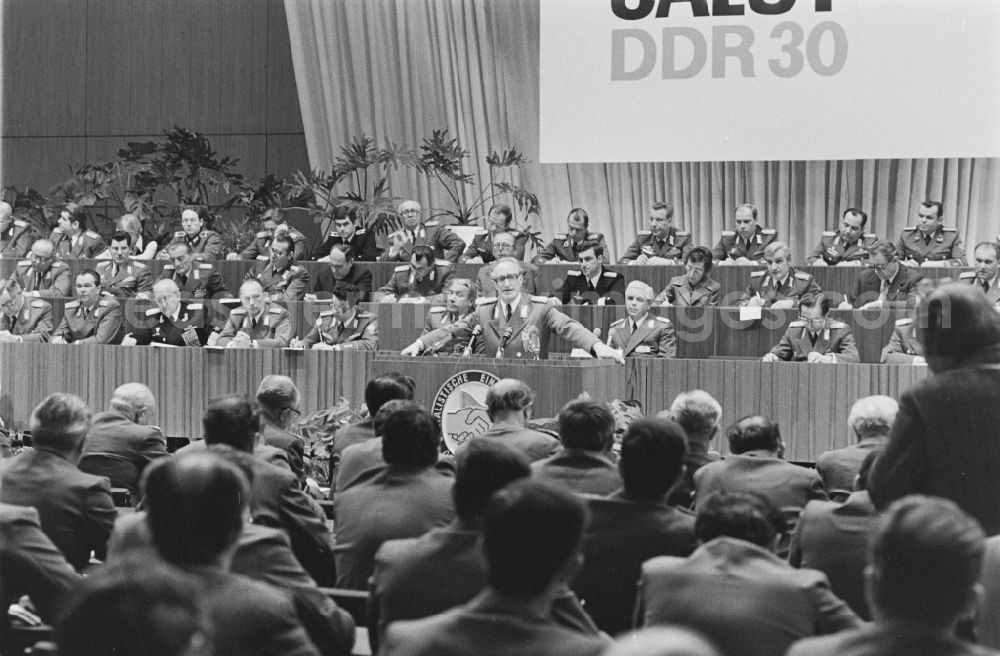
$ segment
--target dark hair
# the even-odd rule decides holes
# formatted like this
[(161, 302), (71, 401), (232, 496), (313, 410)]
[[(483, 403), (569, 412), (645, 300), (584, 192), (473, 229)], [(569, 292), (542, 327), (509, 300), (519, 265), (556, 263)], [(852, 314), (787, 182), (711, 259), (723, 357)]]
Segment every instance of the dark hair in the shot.
[(130, 248), (132, 244), (132, 238), (130, 234), (126, 232), (121, 230), (117, 230), (112, 234), (111, 238), (111, 242), (122, 241), (126, 242)]
[(420, 408), (421, 406), (413, 401), (402, 399), (393, 399), (384, 403), (373, 417), (371, 421), (376, 437), (381, 437), (383, 433), (383, 428), (386, 420), (391, 413), (404, 408), (411, 407)]
[(743, 540), (765, 548), (771, 548), (777, 535), (785, 531), (785, 522), (779, 511), (765, 497), (752, 493), (718, 491), (698, 503), (695, 530), (696, 535), (703, 543), (722, 536)]
[(262, 216), (262, 221), (272, 221), (276, 223), (286, 223), (286, 216), (283, 208), (277, 207), (270, 207), (265, 210)]
[(438, 456), (441, 437), (440, 428), (436, 418), (420, 406), (415, 404), (390, 413), (382, 426), (382, 450), (383, 458), (388, 465), (397, 464), (428, 467), (436, 463)]
[(994, 252), (996, 260), (1000, 261), (1000, 244), (992, 241), (984, 241), (976, 244), (973, 250), (973, 256), (975, 251), (982, 247), (987, 247), (991, 248)]
[(680, 479), (688, 451), (687, 438), (681, 426), (676, 422), (659, 418), (642, 418), (632, 422), (626, 430), (622, 438), (620, 459), (618, 464), (627, 497), (638, 499), (656, 499), (666, 494)]
[(95, 283), (95, 286), (101, 286), (101, 277), (99, 273), (93, 269), (87, 268), (81, 270), (77, 273), (76, 278), (79, 278), (80, 276), (87, 275), (91, 276)]
[(533, 598), (550, 586), (559, 572), (578, 551), (588, 516), (584, 503), (567, 490), (538, 481), (528, 479), (513, 482), (495, 494), (485, 508), (483, 523), (483, 547), (487, 562), (487, 577), (490, 586), (500, 593), (519, 598)]
[(531, 475), (531, 469), (527, 457), (521, 452), (496, 439), (488, 438), (477, 438), (469, 441), (457, 454), (457, 472), (452, 492), (456, 512), (459, 518), (468, 522), (478, 522), (487, 503), (493, 494), (511, 482)]
[(295, 245), (294, 240), (286, 232), (274, 237), (272, 241), (272, 248), (275, 243), (280, 243), (285, 245), (287, 249), (287, 255), (294, 257)]
[(349, 262), (354, 260), (354, 254), (353, 250), (349, 244), (343, 243), (336, 243), (331, 248), (331, 253), (335, 250), (343, 254), (345, 258), (345, 260)]
[(937, 289), (930, 293), (918, 306), (916, 331), (918, 339), (923, 346), (928, 364), (933, 371), (943, 371), (958, 366), (985, 348), (1000, 343), (1000, 318), (985, 295), (975, 286), (958, 283), (953, 283)]
[(413, 247), (411, 254), (411, 260), (418, 262), (422, 261), (429, 265), (434, 265), (436, 258), (434, 250), (432, 247), (425, 245), (419, 245)]
[(848, 214), (853, 214), (861, 217), (862, 220), (861, 225), (862, 229), (866, 226), (868, 219), (868, 215), (863, 211), (857, 208), (852, 207), (845, 209), (842, 215), (842, 220)]
[(502, 215), (505, 221), (505, 225), (508, 227), (513, 217), (513, 214), (510, 207), (506, 204), (500, 203), (492, 206), (489, 211), (488, 215), (495, 213)]
[(930, 200), (926, 200), (921, 203), (921, 207), (930, 208), (934, 208), (936, 211), (936, 215), (938, 219), (943, 218), (943, 206), (941, 202), (937, 201)]
[(261, 415), (258, 403), (245, 395), (231, 394), (226, 396), (210, 400), (202, 418), (203, 431), (206, 444), (226, 444), (245, 452), (252, 452), (256, 442), (256, 436), (261, 428)]
[(167, 561), (176, 564), (210, 564), (234, 544), (243, 528), (243, 514), (249, 504), (250, 490), (247, 480), (238, 467), (211, 452), (192, 452), (154, 461), (144, 479), (143, 503), (147, 511), (147, 523), (157, 550)]
[(568, 215), (567, 220), (574, 218), (579, 219), (583, 221), (585, 227), (589, 228), (589, 215), (584, 209), (580, 208), (574, 208), (570, 210)]
[(181, 208), (181, 216), (183, 212), (189, 210), (196, 212), (199, 218), (203, 223), (206, 228), (212, 222), (212, 216), (205, 205), (187, 205)]
[(685, 259), (685, 263), (689, 262), (696, 263), (704, 263), (704, 270), (706, 275), (710, 272), (713, 266), (713, 256), (710, 250), (702, 246), (697, 246), (689, 252)]
[(587, 241), (583, 246), (579, 252), (581, 254), (587, 250), (593, 250), (596, 258), (599, 259), (603, 258), (604, 254), (604, 247), (597, 242)]
[(72, 223), (77, 222), (81, 230), (86, 230), (89, 225), (89, 215), (85, 207), (76, 203), (70, 203), (63, 207), (63, 211), (69, 212), (69, 221)]
[(799, 309), (806, 308), (815, 308), (818, 303), (823, 316), (827, 315), (830, 308), (830, 298), (824, 294), (815, 295), (811, 294), (804, 294), (799, 301)]
[(878, 240), (867, 249), (868, 256), (870, 257), (877, 254), (882, 254), (886, 259), (888, 263), (896, 259), (898, 254), (896, 247), (892, 242), (884, 240)]
[(651, 209), (652, 211), (667, 210), (667, 218), (673, 217), (674, 213), (674, 208), (671, 203), (662, 201), (657, 201), (652, 204)]
[(593, 451), (605, 451), (610, 448), (616, 426), (616, 421), (607, 403), (590, 399), (580, 399), (569, 402), (561, 409), (557, 418), (560, 440), (566, 448), (575, 448)]
[(337, 282), (334, 286), (331, 292), (332, 296), (339, 300), (346, 302), (349, 307), (354, 307), (358, 301), (361, 294), (360, 289), (354, 285), (341, 282)]
[(910, 495), (894, 502), (876, 524), (871, 541), (870, 563), (874, 570), (871, 593), (874, 604), (887, 615), (938, 626), (954, 621), (964, 609), (971, 589), (979, 579), (983, 557), (985, 536), (978, 523), (950, 500), (928, 496)]
[(385, 402), (395, 399), (413, 400), (417, 383), (410, 377), (397, 372), (390, 372), (385, 374), (378, 375), (367, 382), (364, 396), (369, 415), (373, 417)]
[(750, 415), (740, 419), (727, 429), (726, 435), (728, 440), (731, 452), (735, 454), (740, 454), (748, 451), (760, 449), (771, 451), (777, 451), (781, 446), (782, 442), (778, 424), (765, 417), (757, 415)]

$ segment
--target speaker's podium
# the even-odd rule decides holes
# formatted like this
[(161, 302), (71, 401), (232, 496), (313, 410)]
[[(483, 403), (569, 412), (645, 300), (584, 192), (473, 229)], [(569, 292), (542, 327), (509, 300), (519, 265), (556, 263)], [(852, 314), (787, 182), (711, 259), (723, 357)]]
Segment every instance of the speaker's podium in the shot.
[(554, 417), (566, 402), (585, 392), (596, 399), (610, 401), (626, 394), (626, 368), (610, 360), (587, 359), (553, 356), (546, 360), (500, 359), (454, 356), (406, 357), (396, 354), (380, 353), (372, 360), (370, 372), (372, 376), (393, 372), (409, 375), (417, 381), (416, 400), (431, 410), (441, 423), (445, 441), (451, 450), (472, 436), (488, 430), (490, 423), (486, 410), (486, 395), (490, 386), (501, 378), (516, 378), (528, 384), (535, 393), (533, 417)]

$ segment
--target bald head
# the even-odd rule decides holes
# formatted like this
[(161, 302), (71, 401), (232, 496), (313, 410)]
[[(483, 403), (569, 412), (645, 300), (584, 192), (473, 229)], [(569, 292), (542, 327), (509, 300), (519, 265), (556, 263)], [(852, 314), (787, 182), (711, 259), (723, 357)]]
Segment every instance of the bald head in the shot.
[(155, 413), (156, 407), (156, 400), (152, 392), (146, 385), (135, 382), (131, 382), (122, 385), (115, 389), (109, 403), (109, 408), (124, 415), (132, 421), (139, 424), (146, 425)]
[(510, 378), (498, 380), (487, 393), (486, 403), (489, 416), (494, 423), (501, 421), (511, 421), (524, 425), (530, 417), (531, 407), (534, 400), (534, 395), (530, 387), (522, 381)]

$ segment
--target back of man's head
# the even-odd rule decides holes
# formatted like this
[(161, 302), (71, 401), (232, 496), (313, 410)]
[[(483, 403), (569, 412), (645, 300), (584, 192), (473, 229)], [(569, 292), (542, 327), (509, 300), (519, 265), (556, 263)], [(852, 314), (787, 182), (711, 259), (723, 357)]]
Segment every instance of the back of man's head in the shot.
[(571, 560), (578, 554), (583, 533), (587, 523), (587, 511), (581, 500), (567, 490), (541, 482), (529, 479), (515, 481), (494, 495), (485, 509), (483, 523), (483, 547), (487, 562), (489, 585), (499, 593), (513, 597), (527, 599), (536, 597), (547, 590), (561, 574), (566, 573)]
[(410, 407), (420, 409), (422, 406), (413, 401), (398, 399), (393, 399), (382, 405), (372, 419), (372, 426), (375, 433), (376, 437), (382, 437), (385, 422), (389, 415), (398, 410)]
[(619, 464), (619, 468), (623, 481), (625, 494), (632, 499), (651, 500), (664, 496), (680, 479), (688, 451), (686, 437), (680, 425), (673, 421), (657, 418), (643, 418), (632, 422), (623, 434)]
[(868, 576), (869, 592), (876, 616), (885, 619), (902, 619), (938, 627), (947, 626), (973, 609), (983, 556), (985, 535), (977, 522), (951, 501), (934, 497), (912, 495), (894, 502), (876, 524), (872, 537)]
[(243, 515), (248, 506), (250, 488), (245, 476), (236, 465), (211, 452), (201, 451), (156, 460), (143, 477), (144, 505), (148, 511), (147, 520), (155, 547), (167, 561), (179, 565), (200, 565), (213, 564), (234, 545), (243, 527)]
[(365, 390), (365, 402), (370, 416), (374, 417), (384, 403), (394, 399), (413, 400), (415, 391), (415, 381), (410, 377), (397, 372), (391, 372), (376, 376), (367, 382)]
[(55, 393), (45, 398), (33, 411), (29, 424), (33, 445), (37, 448), (48, 450), (67, 456), (78, 455), (82, 450), (84, 440), (90, 428), (92, 415), (90, 408), (80, 397), (65, 393)]
[(514, 480), (529, 477), (531, 473), (530, 465), (525, 455), (498, 440), (490, 439), (473, 439), (457, 454), (457, 470), (453, 491), (453, 497), (457, 515), (463, 521), (469, 523), (478, 523), (481, 519), (482, 512), (492, 495)]
[(382, 448), (383, 458), (387, 464), (429, 467), (437, 462), (440, 440), (440, 429), (436, 418), (419, 405), (415, 404), (390, 413), (382, 426)]
[(918, 306), (917, 327), (917, 337), (923, 346), (927, 362), (932, 371), (943, 371), (959, 366), (984, 348), (1000, 344), (1000, 315), (994, 311), (991, 302), (975, 286), (956, 283), (940, 287), (928, 295)]
[(707, 392), (699, 389), (681, 392), (673, 401), (665, 417), (678, 423), (683, 429), (690, 442), (697, 442), (708, 443), (716, 429), (722, 414), (722, 408), (718, 401)]
[(785, 523), (779, 511), (766, 499), (760, 495), (749, 493), (739, 493), (717, 492), (698, 503), (695, 530), (697, 536), (703, 543), (719, 537), (728, 537), (743, 540), (767, 549), (772, 549), (777, 535), (785, 531)]
[(778, 455), (782, 451), (783, 445), (778, 424), (762, 416), (748, 416), (739, 420), (726, 431), (731, 453), (740, 454), (754, 450), (766, 450)]
[(143, 410), (150, 411), (156, 409), (156, 402), (153, 393), (146, 385), (136, 382), (130, 382), (122, 385), (115, 389), (109, 402), (109, 408), (124, 415), (133, 421), (137, 421)]
[(611, 446), (616, 425), (615, 417), (607, 403), (591, 399), (579, 399), (567, 403), (558, 414), (559, 437), (564, 447), (594, 451), (607, 451)]
[(534, 401), (534, 395), (530, 387), (525, 383), (517, 379), (507, 378), (498, 381), (491, 386), (486, 397), (486, 403), (488, 415), (492, 421), (496, 421), (498, 418), (520, 413), (526, 408), (532, 405)]
[(849, 411), (848, 424), (852, 429), (859, 440), (876, 437), (888, 437), (898, 410), (898, 402), (893, 398), (882, 395), (874, 395), (858, 399)]
[(205, 444), (226, 444), (241, 451), (252, 452), (256, 444), (258, 434), (261, 428), (261, 418), (260, 411), (256, 403), (245, 395), (233, 394), (210, 400), (202, 419)]
[(279, 423), (281, 415), (285, 410), (298, 408), (300, 392), (290, 377), (279, 375), (268, 375), (263, 378), (256, 392), (256, 399), (265, 418), (273, 423)]

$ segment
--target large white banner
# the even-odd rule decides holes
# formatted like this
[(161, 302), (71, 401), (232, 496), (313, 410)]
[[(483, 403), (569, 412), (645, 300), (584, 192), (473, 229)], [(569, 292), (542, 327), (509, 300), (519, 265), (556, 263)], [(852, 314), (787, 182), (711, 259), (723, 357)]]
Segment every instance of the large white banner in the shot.
[(678, 161), (960, 157), (1000, 157), (1000, 0), (540, 0), (540, 161), (549, 162)]

